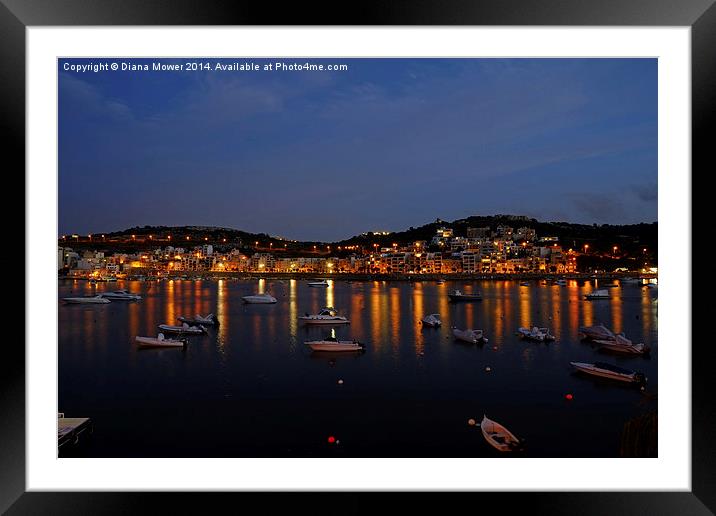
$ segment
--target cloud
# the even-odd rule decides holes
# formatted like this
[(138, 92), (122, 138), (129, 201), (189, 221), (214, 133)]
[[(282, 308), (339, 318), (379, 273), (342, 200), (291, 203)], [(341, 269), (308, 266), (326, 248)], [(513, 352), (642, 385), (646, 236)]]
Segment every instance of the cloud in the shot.
[(658, 189), (657, 184), (650, 184), (632, 185), (631, 189), (638, 199), (644, 202), (653, 202), (658, 200)]
[(107, 97), (101, 93), (97, 87), (74, 76), (66, 73), (61, 73), (59, 77), (59, 97), (65, 104), (69, 108), (64, 116), (85, 116), (91, 118), (107, 118), (113, 121), (119, 121), (134, 120), (134, 113), (127, 103), (115, 98)]
[(590, 193), (570, 194), (572, 202), (578, 211), (586, 215), (588, 219), (594, 220), (596, 222), (608, 223), (614, 221), (624, 220), (626, 215), (623, 202), (614, 194)]

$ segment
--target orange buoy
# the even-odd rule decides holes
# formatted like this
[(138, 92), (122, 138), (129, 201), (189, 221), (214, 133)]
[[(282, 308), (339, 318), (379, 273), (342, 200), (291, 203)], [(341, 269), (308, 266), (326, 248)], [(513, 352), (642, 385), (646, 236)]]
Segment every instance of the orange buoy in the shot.
[(471, 417), (468, 421), (468, 425), (471, 426), (475, 426), (476, 424), (476, 420), (472, 418)]

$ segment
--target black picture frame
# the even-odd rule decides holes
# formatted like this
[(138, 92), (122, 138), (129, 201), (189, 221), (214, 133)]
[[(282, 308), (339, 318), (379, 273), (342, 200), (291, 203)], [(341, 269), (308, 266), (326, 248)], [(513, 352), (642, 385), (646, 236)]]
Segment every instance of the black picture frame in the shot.
[[(242, 2), (175, 0), (0, 0), (0, 101), (5, 139), (5, 163), (17, 163), (5, 173), (25, 171), (25, 28), (34, 26), (173, 25), (414, 25), (687, 26), (691, 28), (692, 72), (692, 181), (715, 169), (709, 134), (713, 133), (716, 108), (716, 8), (713, 0), (569, 0), (465, 0), (434, 2), (423, 0), (378, 1), (368, 0), (352, 4), (318, 1), (307, 3)], [(471, 493), (451, 494), (450, 507), (464, 499), (475, 511), (498, 505), (507, 514), (526, 506), (531, 514), (713, 514), (716, 509), (716, 448), (711, 430), (716, 428), (715, 378), (711, 371), (714, 343), (692, 339), (692, 492)], [(203, 513), (223, 502), (236, 503), (235, 496), (243, 496), (242, 504), (253, 505), (259, 493), (131, 493), (25, 492), (25, 347), (7, 341), (0, 364), (0, 420), (0, 510), (9, 514), (120, 514), (153, 512), (160, 508), (162, 513)], [(311, 500), (313, 512), (356, 513), (374, 509), (380, 502), (376, 493), (321, 493), (321, 503)], [(310, 493), (261, 494), (262, 511), (272, 514), (305, 501)], [(403, 509), (445, 510), (444, 501), (415, 493), (404, 502)], [(708, 320), (706, 302), (697, 314), (693, 320)], [(694, 271), (699, 260), (693, 260)], [(685, 338), (684, 348), (691, 343)]]

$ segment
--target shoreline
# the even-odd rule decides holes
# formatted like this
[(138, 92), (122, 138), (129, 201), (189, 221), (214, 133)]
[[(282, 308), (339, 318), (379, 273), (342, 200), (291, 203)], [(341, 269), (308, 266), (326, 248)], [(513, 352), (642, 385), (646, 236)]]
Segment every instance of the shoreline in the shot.
[[(435, 281), (441, 280), (452, 281), (486, 280), (503, 281), (556, 280), (560, 279), (575, 280), (605, 279), (609, 280), (629, 278), (652, 279), (658, 278), (658, 274), (652, 273), (570, 273), (566, 274), (546, 273), (515, 273), (505, 274), (471, 273), (429, 274), (379, 274), (357, 273), (323, 274), (317, 273), (265, 272), (267, 273), (195, 271), (187, 271), (177, 276), (181, 278), (186, 277), (187, 280), (204, 279), (237, 279), (244, 280), (267, 279), (289, 279), (304, 280), (331, 279), (337, 281), (395, 281), (402, 282)], [(89, 281), (90, 278), (65, 276), (61, 276), (57, 279)], [(157, 281), (156, 277), (145, 276), (145, 281)], [(127, 278), (121, 278), (117, 281), (127, 281)]]

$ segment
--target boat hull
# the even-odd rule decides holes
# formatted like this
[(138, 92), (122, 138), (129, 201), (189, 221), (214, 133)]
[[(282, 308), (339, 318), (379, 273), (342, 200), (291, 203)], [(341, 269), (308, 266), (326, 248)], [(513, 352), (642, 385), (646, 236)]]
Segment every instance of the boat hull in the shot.
[(329, 319), (316, 319), (304, 317), (300, 317), (297, 319), (305, 324), (316, 325), (329, 325), (350, 324), (349, 320), (343, 318)]
[(630, 345), (620, 344), (615, 341), (598, 340), (594, 342), (599, 345), (600, 349), (604, 349), (606, 350), (624, 354), (639, 355), (647, 354), (650, 349), (642, 344)]
[(252, 297), (243, 297), (242, 299), (245, 304), (274, 304), (278, 301), (275, 299), (260, 298)]
[(363, 345), (359, 343), (355, 343), (351, 341), (328, 342), (320, 341), (311, 341), (305, 343), (312, 351), (323, 352), (357, 352), (364, 351)]
[(189, 335), (201, 335), (205, 333), (205, 331), (200, 329), (196, 329), (186, 328), (171, 326), (163, 325), (159, 325), (159, 329), (166, 333), (178, 334)]
[(185, 341), (176, 340), (172, 339), (160, 339), (149, 337), (143, 337), (137, 336), (135, 340), (138, 346), (143, 347), (184, 347), (186, 343)]
[(503, 426), (483, 416), (483, 419), (480, 425), (483, 436), (490, 445), (499, 451), (504, 452), (514, 451), (519, 448), (520, 443), (519, 439)]
[(588, 364), (576, 363), (572, 362), (571, 365), (578, 371), (589, 375), (618, 381), (626, 383), (637, 383), (637, 380), (634, 374), (625, 374), (599, 368), (595, 368)]
[(111, 302), (109, 299), (103, 298), (63, 298), (63, 301), (68, 304), (107, 304)]
[(449, 298), (451, 302), (472, 302), (481, 301), (482, 297), (481, 296), (459, 295), (461, 296), (452, 295), (448, 295)]

